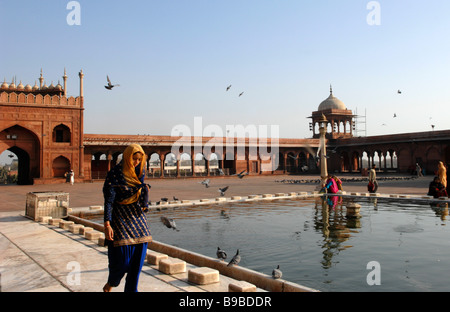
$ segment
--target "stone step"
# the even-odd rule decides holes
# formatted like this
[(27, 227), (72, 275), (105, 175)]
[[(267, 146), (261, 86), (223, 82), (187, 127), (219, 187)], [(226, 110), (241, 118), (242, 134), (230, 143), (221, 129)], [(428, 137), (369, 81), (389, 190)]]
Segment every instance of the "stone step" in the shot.
[(159, 262), (164, 259), (168, 259), (168, 255), (161, 253), (153, 251), (147, 250), (147, 262), (152, 265), (159, 265)]
[(88, 231), (84, 233), (84, 237), (89, 240), (97, 240), (104, 235), (104, 233), (94, 230), (92, 231)]
[(45, 223), (49, 224), (49, 220), (53, 218), (50, 216), (41, 216), (38, 218), (38, 222)]
[(80, 233), (80, 229), (85, 227), (83, 226), (85, 225), (79, 224), (73, 224), (69, 226), (68, 230), (73, 233), (75, 234), (79, 234)]
[(92, 231), (93, 231), (95, 230), (91, 227), (81, 227), (79, 230), (79, 234), (80, 234), (84, 236), (85, 236), (86, 233)]
[(231, 292), (256, 292), (256, 286), (252, 284), (245, 281), (232, 281), (234, 282), (230, 282), (228, 286), (228, 291)]
[(51, 218), (53, 219), (49, 219), (48, 222), (49, 225), (59, 226), (59, 223), (63, 220), (59, 218)]
[(161, 259), (159, 263), (158, 270), (164, 273), (169, 275), (174, 274), (182, 273), (186, 272), (186, 262), (180, 259), (176, 258), (169, 258), (165, 259)]
[(63, 220), (59, 222), (59, 227), (65, 230), (68, 230), (70, 225), (72, 225), (75, 223), (72, 221), (67, 221)]
[(217, 270), (206, 267), (197, 267), (199, 268), (195, 268), (188, 271), (188, 281), (192, 283), (202, 285), (206, 285), (210, 284), (217, 283), (220, 281), (219, 275), (219, 271)]

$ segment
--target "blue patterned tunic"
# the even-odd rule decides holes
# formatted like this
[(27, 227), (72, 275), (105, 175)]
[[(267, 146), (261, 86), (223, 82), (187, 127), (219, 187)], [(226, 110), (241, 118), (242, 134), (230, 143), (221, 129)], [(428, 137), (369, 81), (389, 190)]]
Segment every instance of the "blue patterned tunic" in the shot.
[[(113, 169), (109, 171), (103, 187), (104, 200), (104, 222), (109, 221), (114, 233), (113, 240), (113, 246), (120, 246), (151, 242), (152, 238), (150, 231), (147, 224), (147, 219), (144, 212), (148, 212), (148, 195), (147, 186), (144, 182), (144, 174), (139, 180), (143, 183), (137, 187), (128, 186), (124, 178), (122, 171), (122, 163), (118, 163)], [(138, 201), (131, 204), (120, 204), (120, 202), (130, 197), (140, 189), (142, 190)], [(139, 165), (135, 170), (139, 170)]]

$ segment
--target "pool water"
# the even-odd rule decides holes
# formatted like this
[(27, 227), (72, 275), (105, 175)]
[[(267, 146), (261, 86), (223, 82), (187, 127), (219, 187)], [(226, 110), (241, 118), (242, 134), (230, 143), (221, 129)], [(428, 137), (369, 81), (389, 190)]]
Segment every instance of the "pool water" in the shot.
[[(149, 224), (154, 240), (213, 257), (218, 246), (227, 251), (229, 261), (238, 248), (242, 259), (240, 265), (256, 271), (271, 275), (272, 269), (279, 265), (283, 273), (283, 279), (322, 291), (450, 291), (450, 230), (447, 224), (448, 212), (447, 208), (402, 201), (391, 201), (372, 198), (356, 200), (361, 205), (360, 218), (347, 218), (347, 205), (356, 199), (350, 198), (329, 197), (339, 200), (332, 201), (320, 198), (245, 202), (152, 211), (148, 213)], [(179, 232), (166, 228), (159, 219), (162, 215), (175, 219)], [(374, 261), (379, 267), (367, 266)]]

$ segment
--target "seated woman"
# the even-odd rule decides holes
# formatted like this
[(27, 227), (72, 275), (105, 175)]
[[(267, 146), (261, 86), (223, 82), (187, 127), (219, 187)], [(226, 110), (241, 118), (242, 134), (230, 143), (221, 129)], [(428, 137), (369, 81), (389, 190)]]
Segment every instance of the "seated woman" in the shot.
[(439, 177), (435, 176), (433, 180), (429, 185), (429, 190), (427, 195), (432, 196), (435, 198), (443, 197), (447, 197), (448, 195), (445, 187), (440, 181)]

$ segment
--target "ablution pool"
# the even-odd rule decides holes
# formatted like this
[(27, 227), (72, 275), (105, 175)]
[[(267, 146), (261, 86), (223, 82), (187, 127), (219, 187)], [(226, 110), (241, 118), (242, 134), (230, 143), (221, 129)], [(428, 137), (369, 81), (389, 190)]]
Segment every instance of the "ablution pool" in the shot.
[[(238, 248), (242, 259), (239, 265), (269, 275), (278, 264), (283, 273), (283, 279), (322, 291), (383, 291), (388, 292), (401, 291), (405, 292), (424, 291), (450, 291), (450, 230), (448, 224), (448, 203), (424, 203), (411, 201), (374, 198), (328, 197), (320, 198), (243, 202), (186, 207), (148, 212), (148, 221), (154, 240), (215, 258), (217, 247), (227, 251), (229, 261)], [(360, 218), (348, 218), (347, 207), (352, 201), (361, 205)], [(160, 220), (161, 215), (175, 219), (179, 232), (166, 228)]]

